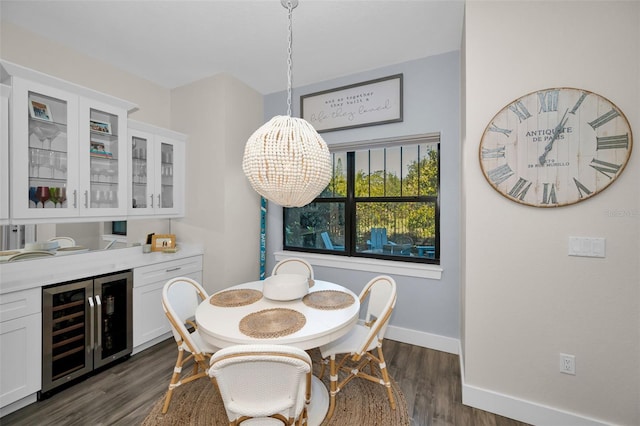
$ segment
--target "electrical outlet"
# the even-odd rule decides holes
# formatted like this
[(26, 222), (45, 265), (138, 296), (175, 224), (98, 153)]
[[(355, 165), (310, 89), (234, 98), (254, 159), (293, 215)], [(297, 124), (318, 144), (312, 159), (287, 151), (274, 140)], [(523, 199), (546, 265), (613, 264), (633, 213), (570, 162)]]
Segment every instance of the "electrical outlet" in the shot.
[(575, 356), (573, 355), (561, 353), (560, 356), (560, 372), (565, 374), (576, 375), (575, 368)]

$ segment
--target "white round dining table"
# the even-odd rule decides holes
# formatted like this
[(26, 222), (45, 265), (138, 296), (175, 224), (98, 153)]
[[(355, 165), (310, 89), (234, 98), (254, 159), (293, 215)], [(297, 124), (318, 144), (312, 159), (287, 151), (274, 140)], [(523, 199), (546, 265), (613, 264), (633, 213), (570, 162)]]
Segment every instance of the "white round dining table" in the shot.
[[(200, 336), (209, 343), (220, 348), (241, 344), (279, 344), (293, 346), (306, 350), (318, 347), (338, 339), (350, 331), (358, 321), (360, 305), (358, 296), (345, 287), (327, 281), (315, 280), (314, 285), (309, 289), (309, 293), (319, 291), (337, 291), (347, 293), (353, 297), (354, 303), (342, 309), (319, 309), (305, 304), (301, 298), (289, 301), (271, 300), (263, 297), (252, 303), (242, 306), (218, 306), (210, 303), (211, 296), (200, 304), (196, 310), (195, 317)], [(261, 311), (276, 308), (291, 309), (303, 314), (306, 320), (304, 326), (299, 330), (291, 334), (272, 338), (257, 338), (246, 335), (240, 329), (240, 321), (248, 315)], [(320, 425), (327, 413), (329, 404), (329, 397), (327, 388), (319, 378), (312, 376), (312, 397), (308, 409), (308, 426)], [(254, 281), (237, 285), (218, 292), (241, 289), (263, 290), (264, 281)]]

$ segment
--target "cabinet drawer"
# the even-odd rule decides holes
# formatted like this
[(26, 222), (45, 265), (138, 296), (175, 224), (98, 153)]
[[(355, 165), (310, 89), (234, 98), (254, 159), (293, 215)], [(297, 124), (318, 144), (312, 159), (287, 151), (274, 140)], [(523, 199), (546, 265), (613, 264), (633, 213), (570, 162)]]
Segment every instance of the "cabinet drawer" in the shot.
[(175, 277), (184, 276), (202, 270), (202, 256), (194, 256), (192, 257), (170, 261), (134, 269), (134, 287), (138, 287), (158, 282), (159, 281), (165, 282), (170, 279)]
[(0, 295), (0, 322), (7, 321), (33, 314), (40, 313), (41, 311), (41, 287), (8, 293)]

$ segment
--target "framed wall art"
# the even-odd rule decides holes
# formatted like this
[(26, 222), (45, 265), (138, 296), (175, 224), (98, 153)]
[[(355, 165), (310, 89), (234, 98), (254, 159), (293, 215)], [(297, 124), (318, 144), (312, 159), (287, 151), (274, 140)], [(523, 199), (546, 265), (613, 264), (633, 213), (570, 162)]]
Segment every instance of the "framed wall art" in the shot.
[(403, 74), (398, 74), (377, 79), (300, 96), (301, 117), (310, 123), (319, 133), (338, 130), (397, 122), (403, 121)]

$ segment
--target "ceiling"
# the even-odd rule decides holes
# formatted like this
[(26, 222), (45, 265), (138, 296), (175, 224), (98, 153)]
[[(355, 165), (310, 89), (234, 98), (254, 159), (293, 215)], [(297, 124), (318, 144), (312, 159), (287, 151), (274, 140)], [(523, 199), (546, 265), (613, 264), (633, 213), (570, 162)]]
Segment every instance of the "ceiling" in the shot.
[[(229, 73), (265, 95), (287, 88), (287, 59), (288, 13), (278, 0), (191, 1), (183, 0), (164, 1), (80, 0), (69, 1), (53, 0), (44, 1), (0, 0), (2, 22), (7, 21), (164, 87), (173, 88), (219, 73)], [(302, 0), (293, 12), (293, 86), (300, 86), (428, 56), (459, 50), (461, 45), (464, 5), (462, 0), (383, 1), (369, 0)]]

